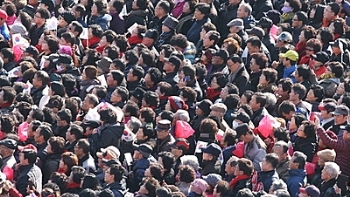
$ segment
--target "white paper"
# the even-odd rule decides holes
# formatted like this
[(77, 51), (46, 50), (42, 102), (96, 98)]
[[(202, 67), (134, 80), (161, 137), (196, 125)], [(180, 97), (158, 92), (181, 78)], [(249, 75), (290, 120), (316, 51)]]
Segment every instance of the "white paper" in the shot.
[(48, 30), (52, 30), (57, 31), (58, 21), (55, 17), (53, 17), (51, 18), (46, 20), (46, 25)]
[(131, 153), (124, 153), (125, 160), (128, 166), (131, 166), (133, 161)]
[(209, 142), (199, 141), (198, 140), (195, 153), (201, 153), (202, 152), (201, 148), (203, 148), (207, 147), (208, 143)]
[(88, 39), (88, 31), (89, 33), (88, 28), (83, 28), (83, 30), (80, 36), (81, 39)]
[(101, 83), (102, 86), (107, 87), (108, 87), (105, 76), (103, 75), (98, 76), (97, 78)]

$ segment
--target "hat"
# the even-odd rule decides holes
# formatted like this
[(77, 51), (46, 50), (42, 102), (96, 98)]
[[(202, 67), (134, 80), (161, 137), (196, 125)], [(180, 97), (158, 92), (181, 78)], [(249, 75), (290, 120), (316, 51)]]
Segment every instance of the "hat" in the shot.
[(102, 159), (102, 163), (107, 166), (109, 167), (114, 164), (120, 164), (120, 161), (117, 159), (109, 159), (111, 160), (106, 159)]
[(147, 30), (145, 34), (142, 36), (149, 38), (150, 38), (156, 41), (158, 39), (159, 33), (158, 34), (157, 30), (153, 29), (148, 29), (150, 30)]
[(37, 153), (37, 149), (33, 144), (29, 144), (25, 146), (19, 146), (17, 147), (19, 151), (27, 150), (29, 150), (27, 149), (32, 150), (36, 153)]
[(281, 13), (279, 11), (275, 10), (269, 10), (269, 11), (264, 13), (265, 16), (272, 20), (273, 24), (277, 24), (280, 23), (281, 19)]
[(73, 21), (74, 21), (76, 20), (74, 12), (70, 11), (64, 11), (60, 13), (60, 17), (61, 15), (63, 19), (69, 24)]
[(315, 61), (322, 62), (320, 63), (324, 64), (329, 61), (329, 56), (326, 52), (322, 51), (318, 52), (317, 53), (312, 55), (312, 57)]
[(132, 93), (131, 96), (132, 96), (138, 100), (140, 101), (142, 100), (144, 95), (146, 91), (142, 88), (141, 87), (137, 87)]
[(166, 61), (171, 63), (177, 68), (179, 68), (181, 64), (181, 60), (177, 57), (173, 55), (168, 58), (164, 58), (165, 60)]
[(155, 129), (158, 131), (168, 131), (171, 127), (171, 121), (164, 119), (159, 121), (158, 121), (157, 125)]
[(292, 50), (289, 50), (285, 53), (281, 53), (280, 52), (279, 57), (286, 58), (293, 61), (297, 61), (299, 59), (299, 55), (296, 51)]
[(51, 0), (41, 0), (40, 4), (41, 3), (49, 7), (48, 8), (48, 9), (50, 12), (53, 11), (55, 6), (54, 7), (54, 2)]
[(242, 29), (244, 29), (244, 23), (242, 19), (238, 18), (232, 20), (226, 25), (229, 27), (236, 27)]
[(329, 42), (329, 43), (332, 47), (336, 47), (342, 49), (343, 49), (343, 42), (339, 39), (338, 39), (333, 42)]
[(171, 16), (168, 16), (163, 22), (162, 24), (173, 30), (175, 29), (179, 21), (175, 18)]
[(55, 82), (53, 81), (59, 82), (63, 79), (62, 78), (59, 74), (55, 73), (54, 73), (50, 75), (50, 82)]
[(98, 128), (100, 126), (100, 122), (96, 120), (90, 120), (84, 123), (82, 123), (82, 127), (84, 128), (89, 127), (95, 129), (93, 128)]
[(73, 63), (72, 57), (66, 54), (59, 54), (59, 57), (53, 60), (52, 62), (56, 64), (69, 64), (69, 65)]
[(327, 111), (328, 113), (332, 112), (333, 113), (335, 111), (336, 107), (337, 107), (335, 103), (331, 102), (324, 104), (320, 104), (318, 107), (318, 109), (322, 111), (323, 110)]
[(247, 31), (248, 34), (251, 35), (255, 35), (260, 39), (262, 39), (265, 34), (264, 30), (262, 28), (258, 27), (253, 27), (252, 29), (248, 30)]
[(250, 120), (250, 119), (249, 115), (245, 112), (241, 112), (234, 118), (238, 120), (239, 120), (244, 123), (247, 123), (248, 124)]
[(300, 193), (306, 194), (311, 197), (318, 197), (320, 196), (320, 192), (318, 188), (317, 187), (313, 185), (310, 185), (304, 188), (300, 187), (302, 188), (299, 188)]
[(170, 101), (170, 106), (172, 107), (174, 111), (176, 111), (180, 109), (186, 110), (188, 109), (188, 105), (186, 104), (185, 103), (182, 98), (181, 98), (177, 96), (171, 96), (169, 97), (168, 98), (169, 103)]
[(8, 16), (6, 12), (4, 10), (0, 9), (0, 19), (2, 19), (7, 20)]
[(211, 110), (210, 111), (210, 106), (214, 104), (208, 99), (205, 99), (203, 100), (197, 104), (197, 107), (202, 110), (205, 116), (209, 115), (209, 114)]
[(241, 136), (246, 134), (250, 129), (248, 124), (246, 123), (244, 123), (240, 125), (236, 128), (236, 138), (238, 138), (238, 140)]
[[(30, 54), (34, 56), (35, 57), (37, 57), (39, 54), (39, 52), (37, 48), (31, 45), (29, 46), (23, 51)], [(49, 57), (48, 55), (47, 57)]]
[(108, 157), (106, 156), (108, 155), (112, 158), (116, 158), (118, 159), (120, 155), (120, 152), (118, 148), (114, 146), (109, 146), (105, 148), (101, 148), (101, 151), (96, 153), (96, 155), (100, 158)]
[(225, 104), (221, 103), (216, 103), (212, 105), (211, 105), (210, 109), (213, 111), (218, 111), (222, 113), (226, 113), (227, 110), (227, 106)]
[(15, 34), (19, 33), (20, 34), (22, 35), (20, 36), (24, 36), (28, 35), (28, 31), (27, 30), (21, 23), (16, 23), (11, 27), (11, 31)]
[(142, 144), (140, 145), (135, 149), (138, 151), (144, 156), (142, 157), (148, 158), (153, 151), (153, 149), (150, 145), (146, 144)]
[(43, 56), (43, 58), (51, 62), (52, 62), (57, 59), (59, 58), (59, 54), (54, 53), (56, 54), (51, 54), (48, 56)]
[(2, 145), (10, 149), (16, 149), (17, 145), (17, 142), (15, 140), (11, 139), (4, 139), (0, 141), (0, 145)]
[(215, 187), (219, 181), (223, 180), (222, 179), (221, 175), (215, 173), (211, 173), (206, 176), (202, 176), (205, 181), (211, 186), (214, 188), (215, 188)]
[(180, 149), (185, 153), (187, 153), (188, 149), (190, 148), (190, 144), (189, 143), (186, 139), (182, 138), (178, 138), (172, 145), (174, 147), (176, 147)]
[(221, 153), (221, 149), (220, 146), (214, 143), (209, 144), (207, 147), (204, 148), (201, 148), (201, 149), (203, 153), (207, 153), (217, 157), (219, 157)]
[(97, 61), (97, 67), (99, 75), (106, 73), (110, 72), (109, 71), (110, 64), (113, 62), (109, 57), (103, 57), (101, 60)]
[(278, 36), (277, 40), (286, 42), (290, 42), (289, 43), (293, 41), (293, 39), (292, 35), (288, 32), (285, 31), (283, 32)]
[(110, 189), (106, 188), (107, 189), (103, 189), (98, 195), (98, 197), (114, 197), (114, 194)]
[(219, 56), (220, 57), (226, 62), (229, 56), (229, 54), (226, 49), (220, 49), (216, 51), (213, 55), (214, 56)]
[(348, 116), (349, 114), (349, 108), (347, 106), (343, 105), (340, 105), (336, 107), (334, 113), (334, 115), (343, 115)]
[(198, 194), (203, 194), (207, 189), (208, 184), (205, 180), (201, 179), (196, 179), (191, 183), (191, 187), (192, 191)]
[(262, 17), (258, 22), (256, 25), (256, 26), (260, 26), (262, 28), (271, 28), (273, 24), (273, 22), (270, 18), (266, 17)]

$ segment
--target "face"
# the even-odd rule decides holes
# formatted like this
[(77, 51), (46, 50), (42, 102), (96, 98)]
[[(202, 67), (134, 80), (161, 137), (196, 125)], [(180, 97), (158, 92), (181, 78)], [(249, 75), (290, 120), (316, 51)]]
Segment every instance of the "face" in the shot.
[(293, 131), (294, 130), (298, 129), (298, 128), (295, 121), (295, 117), (293, 116), (291, 119), (289, 127), (289, 130)]
[(145, 194), (144, 195), (148, 194), (148, 192), (145, 186), (145, 184), (143, 184), (140, 188), (138, 192), (141, 194)]
[(59, 15), (58, 20), (58, 26), (61, 27), (66, 27), (68, 24), (61, 15), (60, 17)]
[(40, 142), (41, 141), (40, 130), (41, 129), (37, 129), (35, 132), (34, 137), (34, 139), (36, 142)]
[(220, 97), (220, 98), (225, 99), (228, 95), (228, 89), (226, 86), (221, 90)]
[(245, 6), (240, 5), (237, 11), (237, 18), (246, 18), (247, 17), (247, 13), (245, 11)]
[(235, 167), (231, 167), (230, 162), (227, 162), (225, 166), (225, 172), (229, 174), (233, 174), (235, 170)]
[(154, 41), (153, 39), (145, 37), (143, 37), (142, 44), (143, 44), (148, 47), (151, 46), (152, 46), (152, 45)]
[(260, 50), (258, 47), (254, 46), (251, 45), (251, 43), (247, 43), (247, 45), (248, 53), (251, 54), (257, 52), (261, 51)]
[(108, 44), (107, 40), (105, 36), (103, 36), (100, 41), (99, 44), (101, 46), (106, 46)]
[(157, 138), (161, 140), (165, 139), (169, 134), (169, 131), (157, 131)]
[(334, 124), (336, 125), (340, 125), (346, 122), (348, 118), (348, 116), (340, 115), (334, 115)]
[(257, 63), (255, 59), (253, 57), (250, 61), (250, 67), (251, 71), (255, 72), (259, 71), (260, 67)]
[(220, 88), (220, 87), (217, 82), (217, 78), (215, 77), (214, 77), (211, 82), (210, 87), (214, 89), (216, 89)]
[(290, 170), (294, 170), (298, 169), (298, 163), (294, 163), (294, 159), (296, 158), (292, 157), (289, 164), (289, 168)]
[(212, 46), (214, 41), (211, 41), (209, 37), (210, 37), (211, 33), (206, 33), (203, 39), (203, 46), (208, 48), (208, 47)]
[(260, 104), (257, 103), (256, 99), (256, 95), (253, 95), (251, 100), (249, 104), (252, 108), (253, 110), (254, 111), (255, 111), (260, 108)]
[(337, 88), (336, 93), (336, 94), (341, 95), (345, 92), (345, 90), (344, 83), (340, 83)]
[(294, 101), (298, 99), (298, 95), (295, 94), (293, 88), (289, 94), (290, 98), (289, 100), (291, 101)]
[(97, 16), (98, 14), (98, 10), (96, 4), (93, 4), (93, 5), (91, 9), (91, 13), (93, 16)]
[(191, 12), (190, 7), (188, 2), (185, 2), (185, 3), (183, 7), (183, 11), (182, 12), (186, 14)]
[(299, 36), (299, 42), (306, 42), (306, 39), (304, 33), (306, 32), (302, 31), (301, 32)]
[(112, 177), (114, 176), (110, 174), (110, 168), (109, 168), (105, 171), (104, 176), (104, 181), (107, 183), (113, 182), (114, 177)]
[(202, 20), (203, 19), (205, 15), (201, 13), (198, 9), (195, 9), (194, 14), (194, 18), (197, 20)]
[(300, 25), (300, 21), (299, 21), (297, 16), (295, 15), (293, 18), (292, 22), (292, 26), (295, 27), (299, 27)]
[(263, 85), (267, 85), (268, 84), (268, 80), (267, 82), (265, 75), (261, 74), (261, 76), (259, 78), (259, 84)]
[(334, 17), (334, 13), (332, 11), (330, 6), (327, 6), (324, 10), (323, 17), (326, 19), (330, 19)]
[(242, 95), (240, 99), (240, 103), (241, 105), (246, 104), (248, 104), (248, 100), (246, 96), (244, 95)]
[(144, 173), (144, 177), (152, 177), (151, 171), (149, 166)]
[(41, 14), (39, 13), (35, 13), (34, 18), (34, 23), (36, 24), (40, 24), (44, 22), (46, 20), (42, 18), (41, 19)]
[(171, 31), (172, 30), (168, 27), (164, 25), (162, 25), (162, 32), (166, 33)]
[(310, 102), (315, 102), (317, 98), (315, 97), (314, 92), (312, 89), (310, 89), (307, 94), (306, 100)]
[(324, 180), (328, 180), (332, 177), (331, 176), (324, 168), (321, 173), (321, 179)]
[(305, 129), (304, 125), (302, 125), (298, 128), (297, 133), (298, 137), (305, 138), (307, 137), (304, 132), (304, 127)]
[(204, 115), (204, 112), (198, 107), (196, 107), (196, 112), (195, 110), (196, 114), (196, 115), (200, 116)]
[(213, 159), (211, 158), (213, 158), (211, 154), (205, 153), (203, 153), (203, 157), (202, 160), (205, 161), (209, 161)]
[(314, 49), (311, 47), (306, 47), (306, 55), (309, 56), (313, 54), (314, 54)]
[(133, 75), (133, 69), (130, 69), (127, 75), (127, 80), (128, 82), (132, 82), (136, 81), (135, 77)]
[(178, 157), (182, 155), (182, 150), (180, 150), (180, 149), (176, 147), (172, 147), (171, 149), (171, 153), (176, 157)]
[(168, 101), (165, 106), (165, 110), (172, 111), (172, 109), (169, 101)]
[(28, 161), (24, 159), (24, 154), (23, 153), (19, 153), (19, 164), (23, 165), (27, 165), (27, 163)]
[(43, 40), (41, 44), (41, 50), (44, 51), (48, 51), (49, 49), (49, 47), (47, 41)]
[(110, 101), (113, 103), (117, 103), (121, 101), (122, 100), (120, 95), (118, 94), (118, 90), (116, 90), (112, 93)]
[(154, 13), (156, 17), (162, 17), (164, 13), (164, 10), (162, 8), (162, 6), (161, 8), (158, 4), (155, 8)]
[(286, 156), (287, 154), (283, 152), (283, 148), (281, 147), (274, 147), (273, 150), (274, 153), (277, 154), (279, 158), (279, 162), (281, 162), (286, 159)]

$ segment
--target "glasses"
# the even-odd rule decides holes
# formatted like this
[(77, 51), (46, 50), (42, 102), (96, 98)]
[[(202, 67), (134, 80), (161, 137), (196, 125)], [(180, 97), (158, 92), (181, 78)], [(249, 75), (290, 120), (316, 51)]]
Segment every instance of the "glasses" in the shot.
[(314, 50), (310, 48), (306, 48), (307, 51), (314, 51)]
[(251, 65), (257, 64), (254, 62), (250, 62), (250, 66)]

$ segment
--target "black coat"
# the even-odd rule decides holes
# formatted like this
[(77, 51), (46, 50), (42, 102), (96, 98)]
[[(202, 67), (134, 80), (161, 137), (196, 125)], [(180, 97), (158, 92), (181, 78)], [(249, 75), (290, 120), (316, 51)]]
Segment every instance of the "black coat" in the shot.
[(132, 26), (135, 23), (145, 26), (147, 26), (148, 20), (147, 18), (148, 14), (148, 10), (132, 10), (127, 17), (125, 26), (126, 30)]
[(252, 8), (254, 8), (252, 12), (252, 14), (256, 20), (260, 20), (264, 16), (264, 12), (268, 12), (269, 10), (273, 10), (273, 6), (271, 0), (257, 0), (253, 2), (255, 3), (251, 3)]
[(202, 168), (201, 173), (202, 176), (205, 176), (211, 173), (213, 173), (220, 174), (221, 166), (221, 164), (219, 160), (213, 161), (202, 161), (200, 165), (201, 165)]
[(311, 162), (316, 152), (317, 145), (316, 141), (316, 137), (314, 136), (315, 137), (304, 138), (298, 137), (295, 142), (294, 145), (294, 151), (299, 151), (303, 153), (307, 156), (307, 162)]
[(42, 173), (39, 167), (34, 164), (29, 164), (31, 165), (21, 166), (15, 173), (15, 175), (16, 189), (24, 196), (28, 195), (26, 190), (29, 183), (29, 179), (31, 179), (37, 191), (41, 191), (42, 185)]
[(100, 126), (98, 129), (98, 133), (92, 135), (92, 138), (96, 145), (96, 150), (100, 150), (101, 148), (105, 148), (112, 145), (117, 147), (118, 149), (120, 146), (121, 136), (122, 136), (124, 129), (124, 124), (120, 123), (113, 123), (115, 124), (111, 124)]
[(249, 81), (250, 78), (248, 73), (244, 66), (237, 72), (237, 73), (234, 78), (230, 81), (228, 81), (232, 83), (238, 87), (240, 96), (244, 93), (249, 86), (250, 86)]
[(32, 87), (31, 92), (30, 94), (33, 100), (35, 105), (39, 106), (40, 101), (43, 96), (43, 91), (46, 87), (46, 85), (44, 86), (42, 86), (38, 88), (33, 88)]
[[(324, 14), (325, 5), (319, 4), (315, 5), (311, 6), (311, 7), (308, 13), (308, 20), (307, 24), (315, 28), (316, 29), (320, 28), (322, 26), (323, 12)], [(310, 12), (311, 12), (313, 7), (315, 7), (316, 11), (314, 17), (312, 18), (310, 18)]]
[(225, 4), (219, 11), (219, 18), (220, 22), (218, 26), (218, 30), (220, 33), (220, 37), (222, 38), (226, 38), (229, 33), (229, 27), (227, 27), (227, 24), (232, 20), (236, 18), (237, 18), (237, 12), (239, 5), (240, 4), (234, 5)]
[(263, 117), (269, 114), (265, 107), (263, 107), (259, 109), (252, 113), (254, 114), (252, 116), (251, 119), (255, 127), (257, 127), (258, 126), (260, 122)]
[(248, 179), (246, 179), (238, 181), (234, 188), (231, 189), (231, 191), (230, 196), (234, 197), (237, 196), (237, 195), (239, 191), (240, 190), (244, 188), (247, 188), (251, 190), (252, 189), (251, 180), (249, 177)]
[(45, 163), (45, 167), (42, 169), (43, 173), (43, 184), (46, 184), (48, 181), (52, 173), (57, 171), (59, 167), (59, 163), (61, 158), (61, 154), (49, 154), (47, 158)]

